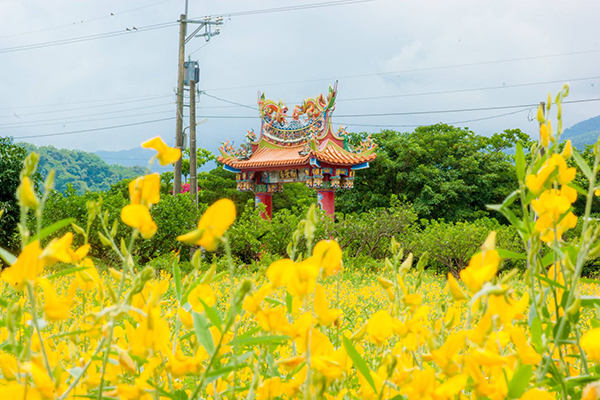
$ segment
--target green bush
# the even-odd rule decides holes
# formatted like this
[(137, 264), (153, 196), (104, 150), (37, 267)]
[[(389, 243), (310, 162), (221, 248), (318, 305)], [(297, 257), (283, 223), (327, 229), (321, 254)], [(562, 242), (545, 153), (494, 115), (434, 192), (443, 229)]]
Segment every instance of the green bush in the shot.
[[(134, 254), (135, 259), (142, 263), (175, 251), (179, 251), (183, 260), (189, 259), (189, 246), (175, 240), (176, 236), (186, 233), (193, 229), (207, 206), (201, 204), (198, 208), (194, 206), (188, 193), (175, 196), (169, 195), (163, 195), (158, 203), (152, 207), (151, 212), (153, 218), (158, 227), (158, 232), (152, 239), (141, 241)], [(43, 225), (47, 226), (64, 218), (74, 218), (76, 224), (86, 229), (87, 225), (87, 201), (102, 201), (103, 218), (107, 218), (109, 231), (116, 221), (118, 228), (118, 232), (114, 239), (116, 243), (120, 243), (121, 237), (131, 229), (122, 223), (120, 216), (121, 209), (129, 203), (128, 193), (124, 188), (127, 184), (119, 183), (109, 191), (101, 193), (93, 192), (78, 195), (75, 189), (70, 186), (63, 194), (53, 190), (46, 203), (43, 215)], [(92, 256), (109, 261), (116, 261), (112, 252), (103, 247), (98, 234), (92, 234), (88, 240), (92, 245)], [(91, 232), (101, 231), (100, 219), (96, 218), (93, 222)], [(69, 228), (65, 228), (51, 236), (56, 237), (65, 233)], [(83, 239), (79, 234), (75, 241), (77, 245), (81, 245)]]
[[(449, 222), (434, 220), (422, 220), (423, 230), (415, 239), (415, 253), (419, 256), (425, 252), (429, 254), (429, 267), (437, 269), (444, 274), (450, 272), (457, 277), (461, 269), (467, 266), (472, 255), (478, 251), (491, 230), (496, 231), (496, 244), (498, 248), (504, 249), (516, 252), (524, 252), (517, 232), (514, 228), (502, 225), (496, 219), (484, 218), (470, 222)], [(506, 266), (511, 267), (520, 265), (512, 260), (507, 260)]]
[(338, 215), (338, 220), (333, 227), (333, 235), (339, 242), (342, 249), (348, 253), (349, 257), (367, 256), (376, 259), (383, 259), (388, 255), (391, 237), (395, 238), (406, 252), (412, 251), (414, 246), (414, 239), (418, 232), (417, 215), (411, 207), (398, 204), (393, 207), (387, 208), (376, 208), (363, 213), (356, 213), (344, 215)]

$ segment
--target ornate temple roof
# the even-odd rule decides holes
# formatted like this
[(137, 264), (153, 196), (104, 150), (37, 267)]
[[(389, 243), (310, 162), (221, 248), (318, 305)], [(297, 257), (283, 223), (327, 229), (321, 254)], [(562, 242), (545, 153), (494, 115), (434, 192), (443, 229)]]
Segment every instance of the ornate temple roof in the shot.
[(261, 130), (259, 138), (252, 130), (246, 136), (246, 142), (237, 149), (227, 142), (223, 143), (218, 161), (233, 169), (244, 170), (267, 168), (269, 169), (299, 167), (316, 161), (338, 166), (349, 166), (367, 163), (375, 159), (375, 144), (369, 139), (357, 146), (351, 146), (346, 130), (341, 126), (336, 132), (332, 129), (331, 116), (335, 108), (335, 101), (337, 93), (337, 85), (330, 87), (327, 97), (320, 95), (313, 99), (305, 99), (302, 105), (295, 106), (291, 118), (287, 114), (289, 108), (280, 102), (266, 100), (263, 92), (258, 101), (261, 119)]

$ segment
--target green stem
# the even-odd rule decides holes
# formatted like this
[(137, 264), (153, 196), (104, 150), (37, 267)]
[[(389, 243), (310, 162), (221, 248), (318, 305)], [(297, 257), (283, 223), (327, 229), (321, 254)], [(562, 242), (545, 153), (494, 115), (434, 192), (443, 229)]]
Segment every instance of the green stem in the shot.
[(44, 363), (46, 369), (49, 377), (52, 377), (52, 370), (48, 358), (44, 343), (39, 326), (38, 321), (36, 306), (36, 302), (33, 285), (29, 281), (26, 285), (30, 299), (31, 312), (32, 316), (32, 321), (38, 336), (39, 341), (42, 352)]

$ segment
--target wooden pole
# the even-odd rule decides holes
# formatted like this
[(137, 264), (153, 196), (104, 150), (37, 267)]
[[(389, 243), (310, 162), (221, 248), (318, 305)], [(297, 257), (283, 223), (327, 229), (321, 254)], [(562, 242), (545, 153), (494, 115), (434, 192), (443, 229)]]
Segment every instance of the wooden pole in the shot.
[(196, 205), (198, 204), (197, 167), (196, 132), (196, 103), (195, 99), (196, 95), (196, 82), (192, 79), (190, 82), (190, 193), (192, 200)]
[[(180, 18), (179, 47), (178, 72), (177, 91), (176, 140), (176, 147), (183, 150), (183, 121), (184, 99), (184, 64), (185, 50), (186, 28), (186, 15), (181, 13)], [(181, 159), (175, 163), (174, 174), (174, 194), (181, 194), (182, 163)]]

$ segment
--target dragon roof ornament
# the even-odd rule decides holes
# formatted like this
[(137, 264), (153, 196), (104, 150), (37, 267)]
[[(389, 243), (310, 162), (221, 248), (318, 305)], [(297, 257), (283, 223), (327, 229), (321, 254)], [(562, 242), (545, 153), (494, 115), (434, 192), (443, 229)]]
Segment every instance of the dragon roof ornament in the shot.
[(326, 97), (322, 94), (314, 98), (309, 98), (304, 100), (302, 105), (296, 105), (293, 110), (291, 116), (288, 115), (289, 108), (280, 101), (266, 100), (264, 92), (261, 94), (258, 101), (259, 110), (262, 122), (261, 134), (267, 139), (271, 141), (293, 144), (300, 144), (320, 135), (324, 132), (330, 123), (330, 114), (335, 108), (335, 101), (337, 93), (337, 81), (334, 87), (329, 86), (329, 91)]

